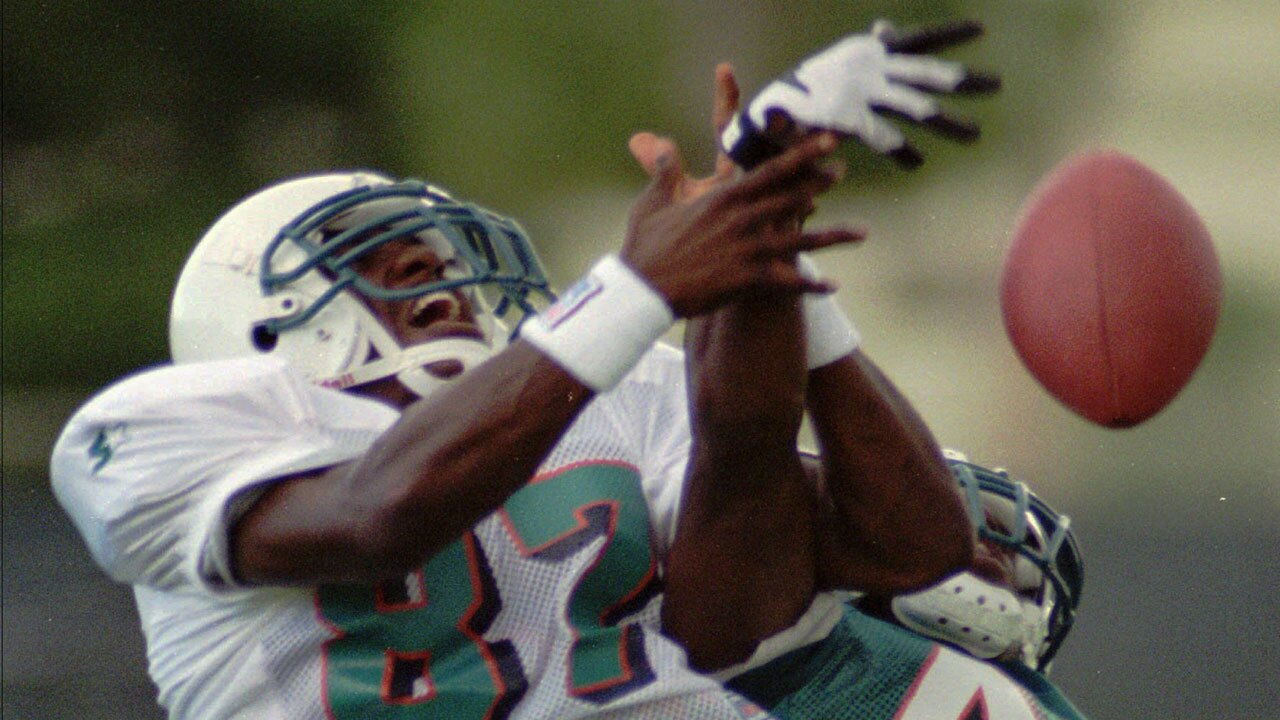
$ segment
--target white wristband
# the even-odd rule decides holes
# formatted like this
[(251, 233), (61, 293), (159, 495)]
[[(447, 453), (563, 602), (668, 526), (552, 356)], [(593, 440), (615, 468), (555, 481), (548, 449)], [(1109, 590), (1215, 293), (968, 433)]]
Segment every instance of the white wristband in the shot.
[[(803, 303), (803, 314), (806, 328), (807, 356), (807, 366), (810, 370), (827, 365), (852, 352), (860, 343), (860, 334), (838, 305), (833, 294), (819, 295), (810, 293), (805, 295)], [(797, 259), (798, 271), (807, 278), (816, 279), (820, 276), (816, 264), (806, 254), (798, 254)]]
[(618, 383), (650, 348), (674, 323), (674, 316), (664, 299), (614, 254), (602, 258), (588, 273), (565, 292), (546, 310), (530, 319), (522, 326), (519, 335), (554, 360), (573, 376), (597, 392), (606, 391)]

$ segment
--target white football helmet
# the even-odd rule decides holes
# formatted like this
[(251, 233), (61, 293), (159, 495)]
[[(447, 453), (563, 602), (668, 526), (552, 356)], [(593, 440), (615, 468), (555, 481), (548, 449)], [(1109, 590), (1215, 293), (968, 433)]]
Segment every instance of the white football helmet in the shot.
[[(397, 181), (372, 172), (344, 172), (300, 177), (275, 184), (245, 198), (221, 216), (202, 237), (181, 272), (170, 307), (170, 348), (175, 364), (260, 354), (280, 355), (317, 384), (342, 389), (393, 376), (421, 397), (447, 382), (426, 372), (423, 366), (443, 360), (457, 361), (466, 371), (505, 345), (509, 333), (503, 321), (514, 315), (514, 327), (535, 311), (533, 302), (553, 299), (543, 270), (526, 236), (515, 222), (478, 207), (456, 201), (443, 190), (416, 180)], [(458, 290), (467, 293), (484, 338), (446, 337), (403, 348), (360, 299), (405, 300)], [(379, 246), (405, 237), (427, 243), (454, 268), (441, 278), (408, 287), (382, 287), (356, 273), (354, 261)]]
[(970, 514), (980, 536), (1016, 552), (1012, 589), (993, 584), (970, 572), (961, 572), (926, 590), (893, 598), (891, 608), (896, 620), (912, 630), (957, 646), (975, 656), (989, 660), (1011, 652), (1025, 664), (1045, 673), (1073, 623), (1082, 591), (1083, 571), (1079, 549), (1068, 518), (1055, 512), (1021, 483), (1012, 481), (1004, 471), (992, 470), (967, 462), (962, 455), (948, 451), (948, 463), (966, 495)]

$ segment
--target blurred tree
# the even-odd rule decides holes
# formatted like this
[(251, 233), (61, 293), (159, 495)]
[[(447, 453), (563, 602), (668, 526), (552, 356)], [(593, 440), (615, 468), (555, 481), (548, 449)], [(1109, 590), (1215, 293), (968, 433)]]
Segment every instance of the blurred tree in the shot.
[(39, 352), (6, 353), (4, 383), (96, 385), (129, 369), (165, 359), (165, 319), (169, 291), (182, 260), (201, 230), (229, 201), (278, 176), (337, 165), (373, 165), (386, 161), (387, 116), (367, 90), (376, 83), (390, 29), (383, 7), (393, 3), (337, 1), (296, 4), (260, 2), (108, 3), (6, 3), (3, 7), (4, 257), (5, 345), (39, 346)]
[[(983, 13), (978, 2), (745, 1), (708, 3), (457, 0), (405, 4), (382, 0), (320, 0), (304, 3), (115, 0), (89, 4), (53, 0), (3, 4), (3, 330), (6, 346), (40, 349), (6, 354), (4, 384), (95, 386), (142, 365), (164, 361), (166, 302), (182, 260), (204, 227), (234, 199), (281, 176), (329, 167), (374, 166), (396, 174), (425, 176), (502, 211), (528, 218), (601, 181), (639, 184), (643, 180), (625, 153), (626, 138), (639, 129), (654, 129), (680, 139), (694, 168), (710, 166), (706, 121), (712, 67), (719, 60), (733, 61), (748, 94), (806, 54), (885, 15), (906, 26)], [(997, 15), (1017, 27), (963, 51), (966, 62), (1000, 68), (1009, 77), (1044, 65), (1021, 60), (1061, 48), (1084, 32), (1078, 3)], [(850, 187), (892, 188), (908, 180), (877, 158), (851, 147)], [(1007, 114), (997, 103), (980, 106), (983, 124), (1017, 137), (1052, 106)], [(921, 144), (940, 168), (953, 151), (946, 143), (921, 136)]]

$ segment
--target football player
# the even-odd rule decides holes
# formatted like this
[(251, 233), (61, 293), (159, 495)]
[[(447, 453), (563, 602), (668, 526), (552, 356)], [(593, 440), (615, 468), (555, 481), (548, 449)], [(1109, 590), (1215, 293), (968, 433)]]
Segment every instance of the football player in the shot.
[[(748, 297), (693, 320), (686, 331), (693, 428), (689, 476), (676, 541), (667, 557), (665, 627), (684, 642), (695, 667), (711, 670), (747, 660), (761, 639), (783, 631), (789, 642), (811, 642), (821, 638), (840, 620), (843, 605), (820, 591), (835, 589), (896, 592), (929, 584), (918, 566), (901, 562), (902, 556), (941, 557), (945, 551), (934, 543), (952, 544), (954, 570), (968, 565), (973, 532), (940, 538), (900, 519), (927, 518), (929, 527), (950, 528), (950, 504), (934, 493), (919, 494), (910, 488), (933, 488), (935, 465), (918, 461), (924, 454), (944, 462), (926, 426), (893, 386), (856, 347), (859, 339), (830, 296), (794, 297)], [(919, 155), (884, 115), (906, 117), (960, 140), (973, 140), (977, 126), (945, 115), (934, 96), (954, 92), (989, 92), (1000, 86), (996, 77), (971, 73), (961, 65), (920, 54), (978, 37), (982, 25), (963, 21), (905, 34), (879, 22), (870, 33), (850, 36), (802, 63), (796, 71), (770, 84), (739, 113), (737, 84), (728, 65), (718, 68), (714, 125), (722, 150), (716, 176), (732, 175), (735, 166), (754, 166), (796, 142), (830, 131), (857, 137), (866, 145), (915, 168)], [(806, 412), (824, 451), (815, 479), (805, 472), (796, 451), (797, 430)], [(656, 158), (671, 151), (670, 143), (642, 132), (630, 143), (636, 159), (651, 175), (659, 172)], [(679, 190), (694, 198), (715, 180), (684, 177)], [(813, 260), (801, 252), (795, 261), (803, 274), (818, 277)], [(842, 398), (870, 399), (851, 407)]]
[[(788, 336), (801, 324), (796, 312), (765, 298), (747, 312), (735, 303), (690, 323), (688, 348), (694, 443), (684, 514), (715, 506), (719, 533), (702, 536), (682, 522), (672, 554), (702, 543), (694, 561), (705, 579), (700, 597), (671, 607), (692, 613), (683, 620), (701, 631), (685, 635), (691, 659), (782, 718), (801, 720), (917, 718), (1080, 718), (1079, 712), (1042, 676), (1072, 622), (1081, 584), (1079, 555), (1065, 519), (1005, 476), (953, 458), (950, 463), (965, 493), (981, 538), (962, 571), (939, 585), (912, 592), (886, 591), (868, 584), (878, 576), (860, 567), (863, 586), (852, 580), (855, 568), (842, 560), (874, 558), (878, 538), (859, 534), (876, 520), (858, 524), (836, 519), (856, 514), (856, 489), (831, 487), (848, 479), (832, 467), (843, 455), (829, 451), (852, 443), (848, 432), (875, 436), (892, 423), (822, 423), (842, 409), (829, 404), (848, 356), (803, 372), (778, 358), (796, 351)], [(904, 37), (881, 23), (871, 35), (845, 41), (808, 62), (776, 92), (766, 88), (772, 111), (788, 111), (798, 85), (819, 96), (825, 76), (804, 69), (834, 67), (828, 52), (847, 62), (864, 61), (889, 73), (894, 47), (918, 48), (970, 38), (980, 27), (959, 25)], [(860, 586), (860, 610), (848, 606), (836, 620), (805, 612), (798, 622), (760, 644), (748, 661), (725, 668), (721, 663), (736, 654), (722, 651), (739, 628), (784, 617), (779, 604)], [(748, 147), (747, 164), (769, 156), (814, 128), (831, 127), (831, 119), (806, 114), (815, 103), (805, 96), (774, 133), (753, 122), (756, 138), (746, 140), (729, 125), (723, 136), (730, 155)], [(798, 472), (786, 446), (795, 428), (774, 426), (772, 404), (804, 395), (824, 455)], [(751, 572), (751, 557), (763, 543), (787, 543), (798, 536), (816, 558), (812, 577), (760, 578)], [(723, 71), (719, 117), (745, 127), (760, 99), (736, 116), (736, 88), (727, 69)], [(879, 120), (860, 126), (879, 137), (897, 138), (880, 146), (912, 167), (918, 158), (900, 135), (874, 130)], [(808, 473), (812, 484), (832, 489), (825, 501), (807, 507), (796, 476)], [(831, 552), (861, 542), (870, 546), (861, 555)], [(869, 107), (841, 128), (849, 129), (876, 113)], [(774, 523), (809, 529), (809, 533), (773, 532)], [(853, 413), (874, 418), (881, 408), (868, 404)], [(920, 79), (930, 66), (908, 58)], [(912, 531), (928, 536), (935, 526), (927, 522)], [(721, 424), (738, 428), (737, 434), (715, 432)], [(942, 67), (936, 76), (964, 81)], [(916, 499), (900, 485), (904, 505)], [(908, 412), (899, 422), (919, 424)], [(936, 108), (920, 114), (938, 117)]]
[[(677, 152), (669, 141), (649, 137), (654, 180), (633, 206), (624, 243), (554, 301), (535, 253), (517, 224), (429, 185), (359, 170), (294, 178), (253, 193), (229, 209), (200, 239), (181, 272), (171, 305), (170, 340), (174, 363), (125, 378), (91, 399), (65, 426), (50, 460), (54, 489), (97, 561), (113, 578), (133, 586), (160, 701), (174, 718), (532, 717), (739, 718), (759, 711), (709, 678), (690, 671), (683, 649), (663, 633), (686, 642), (690, 573), (670, 572), (676, 523), (692, 539), (714, 530), (715, 514), (681, 512), (691, 441), (683, 358), (657, 341), (675, 321), (758, 300), (796, 308), (799, 295), (829, 293), (833, 287), (795, 264), (795, 254), (859, 240), (848, 227), (805, 233), (799, 221), (840, 177), (825, 161), (838, 144), (831, 134), (817, 132), (743, 174), (725, 172), (689, 195)], [(879, 410), (824, 416), (816, 422), (883, 426), (830, 449), (831, 489), (856, 493), (859, 512), (844, 519), (867, 543), (839, 548), (848, 553), (871, 552), (866, 585), (886, 592), (916, 588), (955, 570), (968, 557), (973, 533), (935, 442), (912, 424), (895, 421), (909, 411), (856, 348), (856, 334), (833, 305), (818, 303), (793, 317), (811, 338), (798, 351), (840, 366), (828, 406)], [(799, 602), (745, 630), (725, 656), (738, 656), (804, 608)], [(754, 558), (773, 577), (783, 577), (797, 559), (786, 548)], [(897, 540), (927, 521), (936, 533), (898, 546)], [(687, 562), (700, 548), (692, 542), (676, 556)], [(730, 432), (708, 421), (701, 433)]]
[(1083, 582), (1081, 556), (1068, 520), (1002, 471), (992, 471), (952, 455), (948, 462), (967, 495), (980, 539), (970, 568), (922, 591), (901, 595), (869, 594), (858, 596), (827, 638), (754, 668), (724, 672), (732, 687), (786, 720), (888, 720), (892, 718), (962, 718), (1083, 720), (1084, 716), (1046, 677), (1051, 662), (1073, 624)]

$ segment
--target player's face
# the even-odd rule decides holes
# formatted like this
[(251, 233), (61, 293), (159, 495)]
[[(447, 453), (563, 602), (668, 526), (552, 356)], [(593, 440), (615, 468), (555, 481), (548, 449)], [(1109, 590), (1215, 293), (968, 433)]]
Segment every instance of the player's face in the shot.
[[(464, 277), (470, 272), (453, 246), (438, 229), (424, 229), (410, 235), (401, 236), (362, 252), (352, 261), (352, 267), (373, 285), (388, 289), (402, 289), (442, 280)], [(442, 337), (482, 337), (468, 293), (461, 290), (435, 292), (407, 300), (389, 301), (363, 296), (365, 303), (403, 347)], [(333, 237), (349, 229), (385, 218), (404, 214), (416, 208), (422, 201), (416, 198), (391, 198), (358, 206), (330, 220), (323, 229), (326, 237)], [(352, 251), (364, 241), (385, 232), (393, 231), (414, 219), (403, 219), (371, 228), (339, 249), (339, 255)]]
[[(437, 292), (406, 300), (392, 301), (365, 298), (365, 303), (403, 347), (445, 337), (468, 337), (483, 339), (483, 335), (476, 322), (475, 311), (466, 291), (457, 289)], [(355, 263), (356, 270), (368, 280), (386, 288), (403, 288), (456, 277), (469, 272), (449, 242), (436, 231), (424, 231), (412, 237), (393, 240), (371, 251)], [(427, 370), (437, 373), (448, 373), (452, 369), (444, 367)]]
[[(1019, 587), (1015, 571), (1017, 552), (1011, 548), (992, 540), (980, 537), (975, 545), (973, 560), (969, 568), (970, 572), (986, 581), (1007, 589), (1017, 594), (1034, 598), (1040, 588)], [(988, 510), (986, 514), (986, 521), (989, 527), (1002, 533), (1006, 533), (1010, 530)]]
[[(403, 348), (448, 337), (485, 338), (476, 321), (475, 308), (464, 290), (436, 291), (409, 300), (389, 301), (366, 297), (362, 298), (371, 312)], [(387, 288), (403, 288), (452, 277), (454, 273), (465, 272), (451, 245), (434, 231), (426, 231), (414, 237), (393, 240), (371, 251), (355, 263), (355, 268), (365, 278)], [(392, 376), (360, 387), (359, 392), (405, 408), (418, 397)], [(466, 369), (460, 361), (445, 359), (424, 365), (425, 371), (441, 380), (456, 377)]]
[(991, 540), (980, 538), (975, 546), (973, 559), (971, 563), (970, 572), (987, 581), (1014, 591), (1014, 562), (1015, 556), (1012, 550)]

